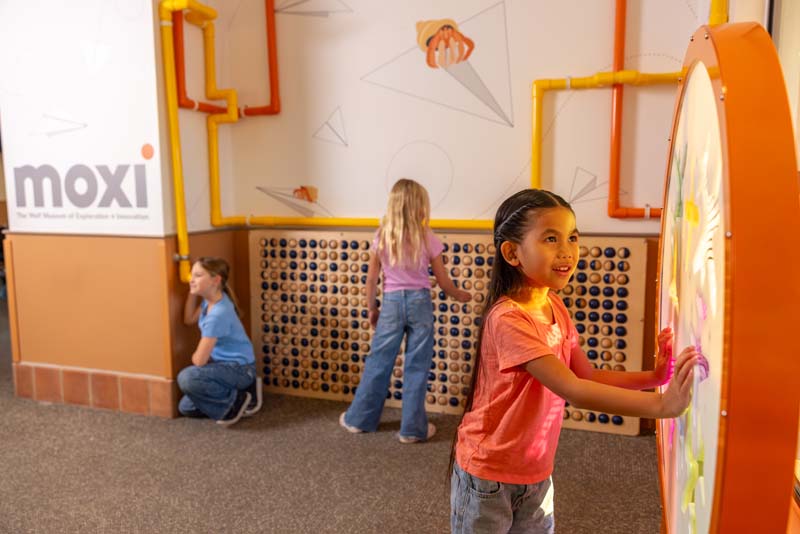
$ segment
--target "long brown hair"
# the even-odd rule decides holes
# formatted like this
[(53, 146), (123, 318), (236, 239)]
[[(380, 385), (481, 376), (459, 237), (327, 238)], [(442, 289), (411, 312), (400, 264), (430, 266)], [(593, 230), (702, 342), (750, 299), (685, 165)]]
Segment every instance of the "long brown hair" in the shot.
[(220, 276), (221, 280), (221, 290), (229, 297), (232, 302), (237, 315), (241, 318), (242, 314), (235, 294), (228, 284), (230, 271), (230, 267), (227, 261), (221, 258), (215, 257), (201, 257), (196, 260), (204, 270), (205, 270), (212, 276)]
[[(557, 194), (542, 189), (527, 189), (518, 192), (504, 201), (497, 210), (494, 221), (493, 242), (495, 249), (490, 278), (484, 308), (481, 316), (473, 366), (473, 372), (467, 396), (465, 408), (461, 418), (472, 409), (475, 390), (479, 372), (484, 373), (481, 363), (482, 344), (486, 319), (492, 307), (502, 296), (514, 294), (524, 287), (525, 279), (521, 271), (507, 263), (501, 254), (501, 244), (506, 241), (520, 244), (535, 220), (535, 214), (540, 209), (563, 207), (572, 211), (570, 204)], [(448, 483), (452, 474), (455, 457), (460, 421), (452, 441), (448, 475)]]

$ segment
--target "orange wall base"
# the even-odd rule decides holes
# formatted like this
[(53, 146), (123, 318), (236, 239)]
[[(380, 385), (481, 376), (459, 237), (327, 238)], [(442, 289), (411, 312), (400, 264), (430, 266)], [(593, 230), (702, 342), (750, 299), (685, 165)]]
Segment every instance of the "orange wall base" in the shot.
[(70, 367), (13, 363), (13, 369), (15, 394), (20, 397), (46, 402), (71, 404), (136, 414), (165, 417), (173, 417), (177, 415), (178, 390), (175, 381), (157, 377), (152, 377)]

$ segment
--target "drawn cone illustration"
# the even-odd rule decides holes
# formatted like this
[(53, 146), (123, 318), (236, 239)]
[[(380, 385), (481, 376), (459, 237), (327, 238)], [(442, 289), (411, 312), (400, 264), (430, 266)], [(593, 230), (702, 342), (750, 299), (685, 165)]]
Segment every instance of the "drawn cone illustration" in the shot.
[(256, 189), (287, 206), (297, 213), (304, 217), (311, 217), (316, 216), (318, 212), (322, 212), (328, 216), (333, 217), (332, 213), (319, 203), (318, 198), (318, 187), (307, 185), (301, 185), (295, 188), (280, 188), (256, 186)]
[(418, 46), (426, 55), (426, 62), (429, 67), (435, 69), (440, 67), (473, 94), (507, 123), (511, 124), (510, 120), (479, 75), (468, 60), (475, 47), (474, 41), (460, 32), (457, 23), (451, 19), (438, 19), (440, 20), (418, 21), (416, 25)]

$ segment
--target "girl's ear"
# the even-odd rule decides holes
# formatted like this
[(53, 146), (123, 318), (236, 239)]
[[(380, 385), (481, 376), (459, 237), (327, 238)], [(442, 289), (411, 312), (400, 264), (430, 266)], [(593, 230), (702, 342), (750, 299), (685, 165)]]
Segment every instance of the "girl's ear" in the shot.
[(515, 243), (508, 241), (504, 241), (500, 246), (500, 250), (501, 254), (505, 260), (508, 264), (514, 267), (518, 266), (520, 263), (516, 253), (517, 246)]

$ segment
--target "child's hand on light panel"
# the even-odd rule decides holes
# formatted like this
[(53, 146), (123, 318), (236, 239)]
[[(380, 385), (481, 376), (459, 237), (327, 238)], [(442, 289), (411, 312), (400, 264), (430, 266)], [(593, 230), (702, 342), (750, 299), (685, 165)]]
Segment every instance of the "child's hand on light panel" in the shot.
[(701, 360), (705, 359), (698, 353), (694, 347), (686, 347), (678, 357), (675, 366), (675, 372), (671, 380), (667, 389), (663, 394), (662, 399), (662, 413), (661, 417), (666, 418), (676, 417), (682, 414), (686, 409), (691, 399), (695, 365), (702, 365)]
[(671, 327), (666, 327), (658, 334), (658, 351), (656, 355), (656, 362), (654, 370), (659, 385), (667, 384), (673, 375), (675, 365), (675, 361), (673, 355), (673, 343), (674, 335)]

